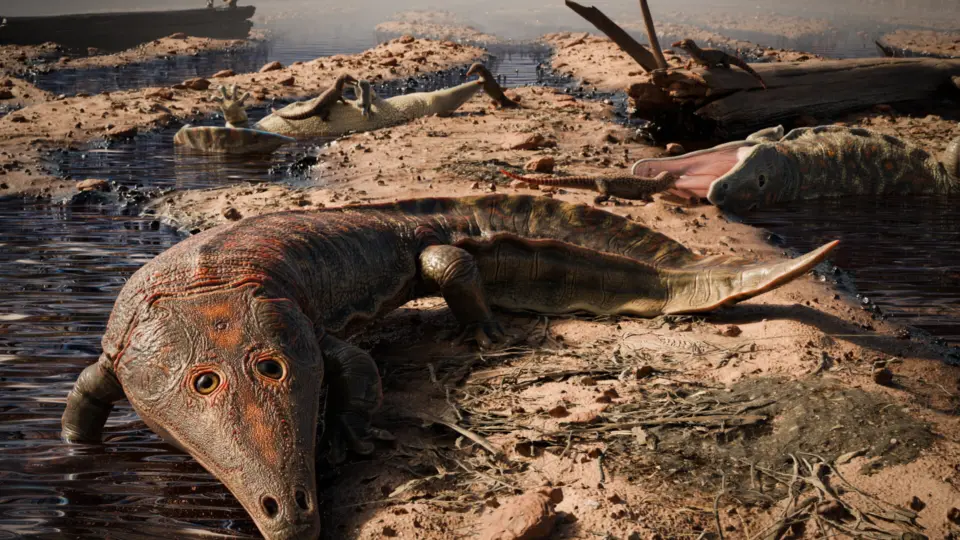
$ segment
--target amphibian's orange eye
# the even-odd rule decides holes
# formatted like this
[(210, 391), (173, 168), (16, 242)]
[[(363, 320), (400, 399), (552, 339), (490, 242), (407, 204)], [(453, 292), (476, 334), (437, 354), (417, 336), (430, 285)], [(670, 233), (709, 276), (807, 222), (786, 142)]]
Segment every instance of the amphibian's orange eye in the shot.
[(282, 378), (284, 374), (284, 366), (279, 362), (272, 359), (264, 359), (256, 363), (256, 368), (259, 373), (264, 376), (273, 379), (278, 380)]
[(218, 388), (220, 384), (220, 377), (217, 373), (211, 372), (206, 372), (196, 376), (194, 380), (194, 387), (197, 392), (203, 395), (208, 395)]

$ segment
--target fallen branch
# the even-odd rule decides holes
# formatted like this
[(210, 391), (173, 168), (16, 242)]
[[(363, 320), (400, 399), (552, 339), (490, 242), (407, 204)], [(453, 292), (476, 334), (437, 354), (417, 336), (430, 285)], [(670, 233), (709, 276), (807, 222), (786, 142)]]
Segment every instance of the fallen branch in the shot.
[(658, 62), (652, 53), (635, 40), (624, 30), (595, 7), (586, 7), (570, 0), (565, 0), (565, 5), (589, 22), (606, 35), (622, 50), (637, 62), (646, 73), (658, 69)]
[(640, 0), (640, 4), (643, 17), (648, 37), (653, 54), (660, 69), (667, 69), (668, 65), (662, 51), (656, 32), (654, 24), (647, 0)]

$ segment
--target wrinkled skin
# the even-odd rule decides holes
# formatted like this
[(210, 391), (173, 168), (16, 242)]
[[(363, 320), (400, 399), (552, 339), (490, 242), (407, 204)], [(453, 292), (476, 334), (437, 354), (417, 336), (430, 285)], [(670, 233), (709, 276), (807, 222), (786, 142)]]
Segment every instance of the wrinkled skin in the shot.
[(922, 149), (891, 136), (860, 128), (829, 126), (794, 129), (783, 137), (780, 126), (753, 134), (744, 141), (737, 141), (676, 157), (639, 160), (632, 168), (633, 175), (648, 176), (667, 171), (679, 176), (675, 189), (683, 194), (705, 198), (724, 210), (741, 213), (787, 201), (858, 195), (889, 196), (920, 194), (960, 194), (960, 139), (952, 142), (940, 162)]
[[(314, 456), (320, 389), (325, 371), (312, 324), (292, 302), (257, 298), (253, 286), (247, 286), (183, 297), (164, 298), (156, 301), (132, 332), (128, 346), (116, 364), (116, 374), (129, 400), (142, 419), (154, 430), (198, 460), (206, 469), (223, 481), (269, 538), (305, 538), (319, 529), (316, 499)], [(200, 385), (214, 386), (209, 393), (201, 393)], [(210, 376), (215, 375), (220, 384), (210, 383)]]
[(675, 242), (632, 221), (593, 208), (536, 197), (493, 195), (453, 199), (419, 199), (387, 204), (271, 214), (249, 218), (207, 230), (173, 246), (138, 270), (122, 288), (107, 326), (100, 360), (83, 371), (68, 398), (62, 421), (65, 441), (98, 443), (113, 403), (126, 397), (149, 427), (193, 456), (233, 492), (268, 540), (309, 539), (319, 536), (314, 464), (316, 432), (322, 403), (324, 446), (316, 459), (338, 462), (347, 450), (367, 455), (374, 449), (373, 440), (391, 437), (370, 424), (382, 397), (378, 369), (368, 353), (341, 340), (410, 300), (440, 294), (464, 329), (464, 336), (485, 347), (505, 337), (490, 307), (550, 314), (583, 312), (643, 316), (711, 311), (762, 294), (799, 277), (825, 258), (836, 242), (795, 259), (761, 264), (725, 256), (701, 257)]

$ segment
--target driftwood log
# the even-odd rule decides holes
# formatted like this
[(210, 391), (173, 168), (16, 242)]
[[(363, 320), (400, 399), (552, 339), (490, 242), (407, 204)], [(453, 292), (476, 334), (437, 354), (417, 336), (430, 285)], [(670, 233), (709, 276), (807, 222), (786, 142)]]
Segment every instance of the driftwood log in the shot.
[[(780, 124), (788, 125), (801, 116), (823, 119), (875, 105), (929, 99), (945, 88), (955, 93), (960, 86), (960, 59), (906, 58), (883, 58), (749, 64), (767, 84), (766, 91), (753, 76), (739, 69), (661, 69), (656, 57), (595, 7), (588, 7), (566, 0), (566, 5), (604, 33), (647, 72), (626, 90), (636, 106), (637, 115), (656, 122), (660, 134), (710, 131), (719, 138), (741, 137), (758, 130)], [(659, 50), (652, 18), (645, 0), (641, 0), (641, 8), (648, 33), (655, 49)]]
[(875, 105), (928, 99), (951, 84), (951, 78), (960, 75), (960, 60), (876, 58), (792, 63), (750, 64), (767, 82), (767, 90), (759, 89), (756, 79), (739, 70), (695, 70), (691, 72), (677, 71), (661, 75), (655, 73), (654, 80), (660, 82), (675, 103), (690, 102), (696, 107), (694, 114), (715, 124), (715, 135), (723, 137), (741, 136), (766, 127), (789, 122), (802, 115), (822, 119)]
[(570, 0), (566, 0), (565, 5), (589, 22), (606, 35), (622, 50), (630, 56), (644, 71), (649, 72), (659, 68), (657, 60), (653, 54), (634, 39), (618, 25), (594, 6), (586, 7)]

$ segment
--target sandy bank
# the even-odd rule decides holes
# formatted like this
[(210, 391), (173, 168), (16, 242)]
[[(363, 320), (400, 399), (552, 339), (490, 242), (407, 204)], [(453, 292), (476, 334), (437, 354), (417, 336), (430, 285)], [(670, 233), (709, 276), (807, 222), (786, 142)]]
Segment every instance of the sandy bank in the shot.
[(423, 38), (482, 44), (496, 43), (501, 41), (499, 37), (483, 32), (472, 27), (453, 13), (421, 10), (414, 10), (397, 13), (391, 16), (389, 20), (379, 24), (375, 28), (377, 32), (396, 35), (408, 34)]
[(899, 54), (907, 53), (913, 55), (930, 55), (942, 57), (960, 57), (960, 31), (909, 30), (901, 29), (883, 36), (879, 42), (892, 48)]
[(397, 39), (360, 54), (325, 57), (264, 72), (240, 74), (209, 78), (211, 89), (194, 91), (188, 88), (148, 88), (53, 100), (36, 103), (0, 118), (0, 167), (14, 156), (32, 171), (28, 178), (8, 177), (5, 181), (8, 187), (0, 190), (0, 196), (30, 193), (52, 194), (61, 192), (62, 180), (44, 176), (36, 166), (42, 151), (85, 143), (96, 139), (133, 136), (139, 131), (189, 120), (219, 110), (212, 99), (212, 86), (237, 84), (251, 92), (250, 106), (256, 106), (273, 100), (314, 96), (340, 73), (346, 72), (372, 80), (385, 80), (425, 71), (436, 71), (470, 63), (483, 55), (482, 50), (451, 43), (443, 44), (437, 41)]

